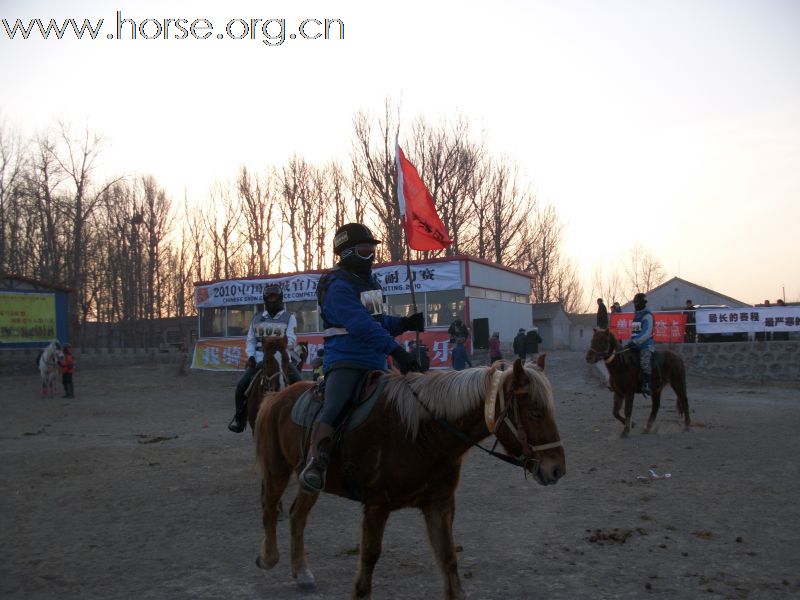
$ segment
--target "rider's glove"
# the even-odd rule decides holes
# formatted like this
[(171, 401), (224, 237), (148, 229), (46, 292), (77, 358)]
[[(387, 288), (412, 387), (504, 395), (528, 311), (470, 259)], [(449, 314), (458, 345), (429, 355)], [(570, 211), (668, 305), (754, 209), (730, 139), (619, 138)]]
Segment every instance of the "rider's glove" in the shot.
[(415, 331), (422, 332), (424, 331), (425, 321), (424, 316), (422, 312), (419, 312), (406, 317), (401, 317), (400, 324), (404, 331)]
[(421, 368), (415, 356), (399, 346), (390, 353), (393, 360), (394, 365), (400, 370), (403, 375), (411, 371), (420, 372)]

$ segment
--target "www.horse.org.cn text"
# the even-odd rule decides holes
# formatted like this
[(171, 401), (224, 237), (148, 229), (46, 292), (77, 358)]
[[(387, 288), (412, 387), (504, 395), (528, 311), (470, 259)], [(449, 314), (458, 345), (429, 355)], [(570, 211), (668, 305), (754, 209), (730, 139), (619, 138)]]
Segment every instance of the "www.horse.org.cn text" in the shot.
[(69, 18), (58, 21), (53, 18), (9, 19), (3, 17), (1, 33), (8, 39), (24, 41), (30, 39), (55, 40), (69, 39), (90, 40), (206, 40), (210, 39), (225, 40), (257, 40), (268, 46), (280, 46), (288, 40), (345, 40), (345, 23), (339, 18), (308, 18), (288, 23), (286, 18), (231, 18), (223, 25), (216, 25), (208, 18), (136, 18), (124, 16), (121, 11), (116, 11), (112, 32), (105, 19), (81, 19)]

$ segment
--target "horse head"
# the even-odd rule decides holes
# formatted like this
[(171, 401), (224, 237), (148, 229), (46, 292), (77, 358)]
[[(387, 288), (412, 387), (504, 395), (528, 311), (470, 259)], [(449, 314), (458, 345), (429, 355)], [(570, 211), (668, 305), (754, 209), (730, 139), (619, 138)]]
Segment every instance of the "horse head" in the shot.
[(492, 429), (506, 450), (524, 463), (524, 468), (542, 485), (555, 484), (566, 472), (565, 454), (555, 419), (553, 396), (550, 384), (543, 372), (544, 356), (534, 365), (523, 366), (519, 359), (515, 360), (511, 369), (495, 372), (493, 378), (497, 383), (499, 404), (497, 418)]
[(595, 328), (589, 348), (586, 355), (586, 361), (591, 364), (610, 358), (619, 347), (619, 343), (613, 333), (608, 329), (601, 329)]
[(287, 349), (288, 345), (288, 341), (285, 335), (280, 336), (263, 336), (261, 339), (264, 359), (262, 366), (262, 376), (264, 383), (264, 391), (274, 392), (284, 389), (288, 384), (288, 377), (289, 357)]

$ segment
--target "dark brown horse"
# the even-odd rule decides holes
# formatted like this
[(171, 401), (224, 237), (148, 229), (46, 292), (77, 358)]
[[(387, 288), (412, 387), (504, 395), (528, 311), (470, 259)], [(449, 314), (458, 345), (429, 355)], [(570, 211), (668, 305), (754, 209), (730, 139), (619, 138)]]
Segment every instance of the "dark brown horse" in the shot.
[[(458, 571), (453, 537), (454, 499), (462, 462), (472, 443), (490, 436), (490, 427), (511, 457), (542, 485), (555, 484), (566, 472), (565, 457), (555, 420), (551, 387), (545, 375), (535, 365), (523, 366), (518, 359), (504, 371), (489, 367), (402, 376), (396, 372), (383, 374), (385, 386), (366, 421), (345, 435), (341, 445), (333, 454), (324, 491), (364, 503), (359, 569), (353, 587), (353, 598), (371, 598), (372, 574), (380, 554), (384, 529), (390, 512), (407, 507), (419, 508), (424, 516), (431, 545), (444, 580), (445, 598), (464, 598)], [(261, 406), (256, 425), (257, 459), (263, 475), (262, 518), (265, 536), (256, 564), (265, 569), (271, 569), (279, 560), (276, 532), (276, 508), (294, 470), (302, 463), (304, 430), (294, 423), (290, 415), (295, 400), (314, 383), (300, 382), (272, 396)], [(308, 516), (318, 497), (300, 490), (290, 509), (291, 571), (303, 590), (316, 587), (304, 551), (304, 531)], [(353, 478), (359, 493), (353, 493)]]
[(287, 349), (288, 342), (286, 336), (263, 336), (261, 340), (264, 357), (261, 372), (254, 377), (245, 397), (245, 402), (247, 418), (249, 425), (255, 434), (256, 415), (266, 394), (277, 392), (288, 387), (288, 371), (289, 357)]
[[(592, 363), (604, 360), (610, 376), (610, 386), (614, 393), (613, 416), (625, 426), (621, 436), (626, 438), (634, 424), (631, 419), (634, 395), (639, 389), (639, 360), (636, 352), (624, 349), (611, 331), (607, 329), (595, 329), (586, 358), (587, 362)], [(655, 363), (653, 371), (652, 400), (651, 412), (644, 433), (650, 432), (659, 409), (661, 392), (668, 383), (677, 395), (677, 412), (684, 417), (684, 427), (687, 431), (691, 425), (686, 387), (686, 373), (683, 361), (679, 355), (667, 350), (655, 352)], [(620, 415), (623, 398), (625, 402), (625, 418)]]

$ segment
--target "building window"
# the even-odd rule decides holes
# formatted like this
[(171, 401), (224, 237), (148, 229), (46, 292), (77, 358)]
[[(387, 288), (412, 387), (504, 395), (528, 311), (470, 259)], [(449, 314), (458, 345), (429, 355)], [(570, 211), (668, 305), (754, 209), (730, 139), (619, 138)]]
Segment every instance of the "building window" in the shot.
[(205, 338), (210, 337), (224, 337), (225, 333), (225, 308), (205, 308), (200, 310), (200, 325), (201, 337)]
[[(407, 316), (413, 313), (413, 307), (411, 293), (407, 294), (400, 294), (388, 296), (385, 297), (388, 305), (388, 314), (396, 316)], [(420, 306), (424, 306), (424, 293), (417, 293), (416, 295), (417, 307), (418, 311), (420, 310)]]
[(427, 308), (426, 312), (427, 320), (427, 325), (433, 327), (448, 327), (456, 318), (465, 321), (465, 309), (464, 292), (461, 289), (453, 290), (426, 292), (426, 300)]
[(297, 321), (296, 333), (304, 333), (317, 332), (321, 331), (321, 326), (318, 322), (318, 303), (314, 300), (306, 300), (308, 301), (292, 302), (286, 303), (286, 310), (294, 313)]
[(241, 337), (247, 335), (255, 310), (254, 306), (242, 306), (238, 307), (227, 307), (227, 321), (226, 336), (231, 337)]

